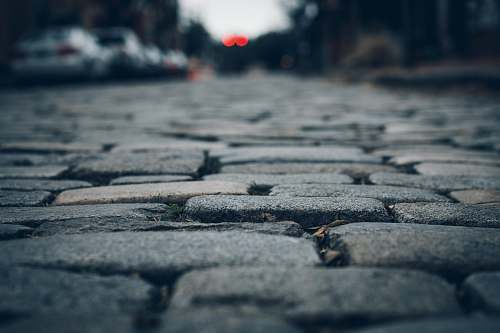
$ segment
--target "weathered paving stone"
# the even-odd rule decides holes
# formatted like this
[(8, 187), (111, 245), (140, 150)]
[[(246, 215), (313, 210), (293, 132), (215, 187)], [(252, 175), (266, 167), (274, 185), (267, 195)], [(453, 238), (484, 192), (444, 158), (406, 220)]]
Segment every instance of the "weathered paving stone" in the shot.
[(500, 204), (500, 191), (490, 190), (468, 190), (466, 191), (456, 191), (450, 193), (450, 197), (462, 203), (467, 204)]
[(5, 267), (0, 267), (0, 295), (0, 313), (7, 313), (13, 316), (23, 316), (46, 313), (78, 313), (82, 314), (95, 313), (115, 313), (132, 312), (146, 307), (152, 290), (151, 286), (141, 280), (124, 277), (104, 277), (81, 273), (72, 273), (61, 271), (19, 267)]
[(30, 154), (8, 153), (0, 153), (0, 166), (30, 166), (42, 164), (46, 164), (46, 156), (38, 154)]
[(240, 195), (248, 194), (249, 185), (240, 183), (216, 181), (197, 181), (195, 182), (180, 182), (168, 183), (146, 184), (122, 185), (97, 187), (64, 191), (58, 196), (54, 202), (55, 205), (77, 205), (121, 203), (183, 203), (190, 198), (195, 196), (225, 194)]
[(231, 309), (223, 308), (213, 307), (210, 309), (198, 309), (195, 311), (169, 311), (164, 319), (164, 327), (159, 330), (160, 332), (171, 333), (182, 333), (186, 332), (199, 333), (232, 333), (236, 332), (253, 333), (275, 332), (278, 333), (299, 333), (301, 331), (280, 319), (266, 314), (251, 314), (239, 313)]
[(30, 192), (20, 191), (0, 190), (0, 207), (5, 207), (12, 206), (10, 207), (33, 206), (41, 206), (47, 204), (51, 200), (53, 196), (50, 192), (42, 191), (34, 191)]
[(0, 179), (23, 178), (56, 178), (61, 176), (69, 167), (65, 166), (53, 165), (55, 166), (4, 166), (0, 167)]
[(397, 172), (397, 170), (391, 166), (375, 164), (349, 163), (248, 163), (250, 164), (232, 165), (226, 165), (221, 167), (221, 173), (227, 173), (231, 174), (235, 173), (264, 174), (293, 174), (316, 173), (336, 173), (345, 174), (355, 178), (362, 178), (377, 172)]
[(382, 163), (382, 158), (366, 154), (362, 152), (359, 148), (341, 147), (246, 147), (244, 148), (228, 149), (226, 153), (221, 154), (220, 161), (222, 165), (253, 163), (264, 163), (303, 162), (328, 163), (334, 162), (378, 163)]
[(80, 188), (89, 187), (93, 186), (90, 183), (81, 181), (71, 180), (58, 180), (36, 179), (0, 179), (0, 189), (5, 190), (33, 191), (41, 191), (58, 192), (66, 190)]
[(13, 333), (23, 333), (38, 332), (42, 327), (45, 332), (58, 333), (106, 333), (110, 332), (133, 333), (140, 333), (142, 330), (135, 327), (134, 322), (135, 318), (127, 314), (106, 313), (105, 316), (100, 313), (93, 313), (87, 314), (64, 313), (62, 314), (38, 314), (27, 317), (17, 318), (13, 321), (3, 324), (0, 328), (6, 332)]
[(393, 209), (394, 216), (397, 222), (404, 223), (430, 224), (475, 227), (485, 227), (500, 228), (500, 207), (487, 207), (454, 203), (416, 203), (414, 204), (404, 203), (402, 204), (396, 204)]
[(500, 159), (498, 154), (492, 153), (465, 152), (453, 153), (454, 152), (449, 153), (441, 151), (442, 152), (410, 152), (394, 157), (388, 161), (389, 163), (397, 165), (409, 165), (424, 162), (431, 162), (458, 163), (492, 165), (500, 165)]
[(79, 143), (71, 143), (49, 142), (35, 142), (18, 142), (0, 143), (0, 151), (11, 152), (41, 153), (49, 154), (50, 153), (58, 153), (62, 154), (69, 153), (85, 153), (98, 152), (102, 150), (102, 145)]
[(256, 196), (222, 196), (203, 196), (192, 198), (186, 202), (184, 211), (185, 217), (204, 222), (210, 222), (215, 223), (223, 221), (252, 221), (250, 222), (289, 220), (300, 223), (303, 227), (320, 226), (341, 219), (352, 221), (391, 221), (381, 202), (373, 199), (365, 198), (307, 198)]
[(300, 237), (304, 235), (304, 231), (299, 224), (291, 221), (284, 221), (269, 223), (263, 223), (241, 222), (235, 223), (227, 222), (208, 224), (210, 223), (186, 222), (175, 222), (155, 220), (149, 221), (137, 219), (138, 220), (116, 221), (105, 219), (90, 221), (83, 219), (72, 220), (70, 224), (65, 221), (58, 221), (46, 222), (40, 226), (33, 230), (33, 236), (48, 236), (60, 234), (81, 234), (103, 232), (142, 231), (176, 231), (180, 232), (199, 231), (236, 231), (290, 236), (291, 237)]
[(500, 189), (500, 178), (490, 178), (470, 176), (435, 176), (415, 175), (396, 173), (376, 173), (369, 176), (370, 182), (377, 185), (384, 185), (410, 187), (434, 190), (441, 193), (445, 193), (453, 191), (473, 189)]
[(272, 196), (316, 197), (348, 197), (371, 198), (379, 200), (386, 204), (393, 204), (401, 202), (446, 202), (450, 201), (448, 198), (426, 190), (411, 188), (395, 187), (391, 186), (369, 185), (348, 185), (326, 184), (300, 184), (296, 185), (280, 185), (273, 188), (270, 194)]
[(243, 232), (195, 232), (147, 232), (139, 233), (127, 232), (78, 235), (58, 235), (44, 238), (15, 240), (0, 243), (0, 265), (6, 266), (17, 265), (24, 265), (97, 271), (104, 274), (121, 273), (140, 273), (152, 278), (168, 279), (188, 270), (221, 266), (315, 266), (319, 260), (312, 243), (307, 239)]
[[(268, 316), (259, 316), (248, 314), (240, 314), (228, 309), (219, 310), (213, 308), (209, 311), (186, 312), (180, 313), (169, 313), (158, 322), (158, 327), (151, 328), (147, 326), (140, 327), (141, 320), (139, 315), (137, 319), (125, 314), (109, 314), (103, 315), (99, 313), (89, 314), (43, 314), (21, 319), (0, 327), (10, 333), (23, 333), (38, 332), (41, 326), (46, 332), (57, 333), (107, 333), (111, 332), (132, 333), (154, 332), (159, 333), (233, 333), (237, 332), (252, 333), (263, 333), (267, 332), (278, 333), (300, 333), (301, 331), (291, 326), (282, 320)], [(147, 320), (144, 324), (148, 324)]]
[(440, 163), (423, 163), (415, 166), (416, 171), (420, 174), (433, 176), (437, 175), (452, 176), (465, 176), (488, 177), (500, 177), (500, 167), (487, 166), (470, 164), (462, 164)]
[(110, 185), (123, 185), (136, 184), (157, 183), (163, 183), (174, 182), (189, 181), (194, 179), (189, 176), (162, 175), (156, 176), (136, 176), (122, 177), (114, 179), (110, 182)]
[(419, 269), (437, 272), (452, 277), (463, 276), (477, 271), (500, 270), (500, 258), (497, 254), (500, 250), (500, 230), (485, 228), (475, 228), (410, 224), (384, 223), (354, 223), (331, 229), (329, 233), (331, 249), (342, 252), (342, 261), (344, 265), (379, 267), (389, 267)]
[(469, 308), (472, 310), (479, 310), (494, 314), (500, 314), (500, 272), (490, 272), (486, 273), (479, 273), (469, 276), (464, 282), (462, 286), (462, 292), (465, 296), (469, 304)]
[(448, 315), (461, 313), (454, 296), (454, 288), (439, 277), (418, 271), (370, 268), (343, 268), (335, 269), (315, 268), (259, 267), (245, 267), (243, 268), (218, 268), (201, 271), (194, 271), (182, 276), (176, 285), (170, 307), (174, 311), (207, 307), (211, 308), (219, 304), (230, 304), (235, 309), (246, 306), (254, 306), (258, 312), (281, 314), (295, 321), (310, 322), (310, 321), (333, 322), (345, 321), (354, 318), (358, 320), (376, 320), (423, 316), (428, 315)]
[(429, 333), (468, 333), (472, 332), (491, 333), (497, 333), (500, 329), (500, 320), (496, 318), (485, 318), (451, 317), (449, 318), (441, 318), (423, 319), (412, 321), (407, 321), (389, 324), (380, 324), (375, 327), (354, 331), (360, 333), (420, 333), (424, 332)]
[(199, 151), (195, 151), (191, 152), (183, 150), (177, 150), (172, 152), (128, 153), (112, 153), (104, 155), (101, 159), (86, 161), (80, 163), (70, 171), (70, 175), (75, 178), (92, 179), (106, 181), (110, 179), (123, 176), (146, 175), (158, 175), (163, 174), (196, 176), (204, 164), (205, 158), (203, 152)]
[(322, 173), (318, 174), (306, 174), (284, 175), (260, 174), (218, 174), (206, 176), (203, 178), (206, 180), (211, 180), (228, 181), (252, 184), (255, 187), (270, 187), (283, 184), (349, 184), (353, 183), (353, 179), (347, 175)]
[(143, 220), (152, 220), (168, 212), (167, 206), (160, 204), (115, 204), (111, 205), (94, 205), (72, 206), (56, 207), (58, 206), (46, 207), (9, 207), (0, 209), (0, 224), (17, 224), (31, 227), (35, 227), (48, 222), (54, 222), (58, 221), (70, 224), (74, 221), (83, 221), (87, 223), (123, 223), (131, 221)]
[(192, 149), (201, 150), (215, 150), (226, 149), (227, 147), (226, 143), (218, 142), (197, 141), (189, 140), (170, 140), (165, 142), (158, 141), (144, 142), (129, 143), (119, 144), (112, 149), (112, 152), (137, 152), (160, 151), (167, 151), (175, 149), (177, 150), (181, 149), (194, 150)]
[(19, 225), (4, 224), (0, 224), (0, 240), (6, 240), (19, 238), (23, 238), (29, 236), (33, 231), (33, 229), (25, 226)]

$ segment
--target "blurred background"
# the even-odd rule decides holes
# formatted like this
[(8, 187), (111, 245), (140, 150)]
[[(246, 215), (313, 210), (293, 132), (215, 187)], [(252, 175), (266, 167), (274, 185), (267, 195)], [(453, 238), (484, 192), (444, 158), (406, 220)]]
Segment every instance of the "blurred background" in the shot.
[[(0, 4), (0, 69), (2, 76), (18, 80), (68, 78), (99, 80), (131, 78), (184, 78), (195, 79), (203, 76), (268, 71), (284, 71), (303, 74), (338, 75), (357, 78), (373, 75), (389, 80), (410, 70), (452, 72), (465, 76), (479, 73), (490, 75), (498, 68), (500, 56), (500, 0), (195, 0), (22, 0), (10, 1), (2, 0)], [(245, 46), (234, 45), (229, 47), (221, 41), (229, 36), (242, 36), (250, 40)]]

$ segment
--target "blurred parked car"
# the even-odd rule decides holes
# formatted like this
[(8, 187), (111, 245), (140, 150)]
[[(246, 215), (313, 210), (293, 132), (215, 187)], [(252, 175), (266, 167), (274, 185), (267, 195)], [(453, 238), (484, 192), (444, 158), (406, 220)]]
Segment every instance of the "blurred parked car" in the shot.
[(48, 77), (53, 78), (73, 76), (79, 76), (91, 78), (97, 78), (105, 76), (108, 72), (110, 67), (111, 56), (110, 52), (100, 47), (93, 35), (81, 28), (75, 27), (61, 27), (48, 29), (28, 36), (17, 43), (15, 58), (12, 64), (12, 69), (15, 75), (20, 78), (35, 77)]
[(164, 60), (164, 64), (166, 68), (167, 73), (171, 75), (183, 76), (187, 74), (188, 70), (188, 59), (185, 54), (181, 51), (175, 50), (171, 50), (166, 53)]
[(136, 34), (132, 30), (124, 28), (110, 28), (108, 29), (99, 29), (93, 31), (97, 38), (100, 45), (111, 51), (112, 55), (112, 69), (114, 74), (128, 75), (131, 74), (139, 74), (145, 71), (147, 66), (147, 63), (142, 44)]

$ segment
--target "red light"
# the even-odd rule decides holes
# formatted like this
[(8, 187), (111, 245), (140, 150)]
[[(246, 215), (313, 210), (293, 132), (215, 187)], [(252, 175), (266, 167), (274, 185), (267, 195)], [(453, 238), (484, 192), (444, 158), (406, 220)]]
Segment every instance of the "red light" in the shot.
[(222, 39), (222, 43), (227, 47), (231, 47), (235, 45), (235, 41), (234, 36), (227, 36)]
[(235, 36), (235, 40), (236, 44), (240, 47), (243, 47), (247, 45), (249, 41), (248, 38), (248, 37), (241, 35), (239, 36)]
[(222, 40), (223, 45), (227, 47), (232, 47), (236, 45), (236, 46), (243, 47), (247, 45), (248, 45), (249, 41), (248, 37), (243, 35), (228, 35), (230, 36), (225, 36)]

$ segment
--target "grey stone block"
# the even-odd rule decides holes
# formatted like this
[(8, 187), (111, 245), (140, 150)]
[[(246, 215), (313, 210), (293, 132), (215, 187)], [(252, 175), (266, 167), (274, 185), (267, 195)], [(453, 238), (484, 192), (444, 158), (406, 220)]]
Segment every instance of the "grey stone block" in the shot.
[(18, 224), (33, 227), (35, 227), (47, 222), (62, 221), (69, 224), (75, 220), (84, 220), (88, 222), (92, 222), (107, 221), (111, 220), (117, 223), (132, 220), (151, 220), (167, 213), (167, 206), (160, 204), (116, 204), (112, 205), (90, 205), (76, 206), (58, 207), (54, 206), (50, 207), (34, 207), (30, 208), (24, 207), (9, 207), (0, 209), (0, 224)]
[(73, 313), (85, 314), (122, 313), (132, 312), (146, 308), (152, 289), (150, 285), (141, 280), (124, 277), (104, 277), (81, 273), (72, 273), (54, 270), (48, 270), (32, 268), (10, 267), (2, 266), (0, 270), (3, 274), (0, 274), (0, 312), (21, 316), (48, 313), (68, 314)]
[(330, 235), (329, 248), (342, 252), (342, 260), (344, 264), (358, 266), (410, 268), (436, 272), (454, 278), (460, 277), (477, 271), (500, 270), (500, 258), (497, 254), (500, 250), (500, 230), (484, 228), (475, 228), (428, 225), (388, 223), (354, 223), (330, 229)]
[(274, 187), (269, 195), (274, 196), (314, 197), (342, 197), (373, 198), (381, 201), (386, 205), (404, 202), (450, 202), (448, 198), (426, 190), (391, 186), (371, 185), (348, 185), (326, 184), (301, 184), (297, 185), (282, 185)]
[(498, 272), (493, 272), (477, 273), (470, 276), (465, 280), (462, 286), (461, 291), (465, 296), (468, 302), (469, 309), (483, 311), (491, 314), (498, 315), (500, 314), (500, 271)]
[(311, 322), (330, 322), (347, 321), (353, 318), (360, 320), (378, 320), (437, 315), (459, 314), (460, 310), (454, 296), (454, 288), (441, 278), (418, 271), (369, 268), (343, 268), (335, 269), (315, 268), (259, 267), (247, 267), (243, 268), (220, 268), (201, 271), (194, 271), (182, 276), (176, 285), (170, 307), (174, 311), (216, 306), (220, 304), (231, 304), (233, 309), (253, 306), (257, 312), (281, 314), (294, 321)]
[(166, 282), (184, 272), (192, 269), (222, 266), (311, 266), (318, 264), (319, 260), (312, 243), (307, 239), (243, 232), (198, 232), (151, 232), (133, 233), (129, 232), (76, 235), (60, 235), (42, 238), (15, 240), (0, 243), (0, 266), (24, 265), (39, 266), (51, 268), (86, 270), (95, 271), (105, 274), (122, 273), (139, 273), (154, 279)]
[(500, 178), (490, 178), (470, 176), (435, 176), (415, 175), (396, 173), (376, 173), (369, 176), (369, 181), (377, 185), (387, 185), (409, 187), (419, 188), (433, 190), (443, 193), (460, 190), (477, 189), (500, 189)]
[(204, 222), (251, 221), (268, 221), (291, 220), (299, 223), (304, 227), (318, 226), (342, 219), (353, 221), (390, 221), (391, 219), (381, 202), (373, 199), (344, 197), (338, 198), (301, 198), (276, 196), (272, 197), (264, 196), (202, 196), (193, 198), (187, 201), (184, 211), (185, 217)]
[(41, 191), (58, 192), (71, 189), (83, 188), (92, 186), (92, 184), (83, 181), (69, 180), (55, 180), (33, 179), (0, 179), (0, 189), (7, 190), (35, 191)]
[(485, 227), (500, 228), (500, 207), (485, 207), (474, 205), (468, 205), (456, 203), (419, 203), (411, 204), (398, 204), (394, 206), (393, 211), (394, 216), (397, 222), (404, 223), (433, 224), (458, 226), (479, 227)]
[(0, 207), (19, 207), (42, 206), (50, 202), (53, 196), (50, 192), (42, 191), (34, 191), (28, 192), (24, 191), (20, 191), (0, 190)]

